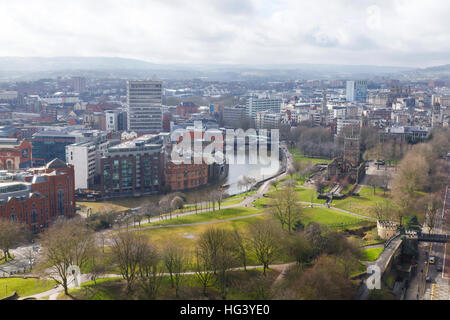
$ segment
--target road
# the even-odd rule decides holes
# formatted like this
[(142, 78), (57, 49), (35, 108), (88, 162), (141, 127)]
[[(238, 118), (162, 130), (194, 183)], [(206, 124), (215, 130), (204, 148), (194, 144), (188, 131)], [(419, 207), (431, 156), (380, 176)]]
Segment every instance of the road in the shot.
[[(450, 279), (449, 275), (450, 267), (447, 261), (445, 264), (445, 258), (448, 262), (447, 254), (449, 249), (449, 244), (433, 243), (419, 243), (418, 272), (412, 279), (405, 298), (407, 300), (450, 300)], [(450, 209), (450, 185), (445, 188), (445, 194), (443, 204), (443, 209), (437, 220), (433, 233), (449, 233)], [(428, 264), (429, 257), (435, 257), (435, 264)], [(425, 226), (422, 231), (425, 233), (429, 231)], [(426, 281), (427, 276), (430, 276), (429, 281)]]
[(0, 277), (5, 276), (8, 274), (23, 273), (31, 270), (30, 268), (36, 259), (38, 254), (39, 253), (32, 249), (34, 245), (28, 245), (9, 250), (11, 251), (9, 252), (15, 257), (14, 260), (8, 262), (4, 264), (0, 265)]
[[(429, 271), (428, 276), (430, 276), (430, 282), (426, 282), (426, 286), (424, 298), (426, 300), (450, 300), (450, 267), (447, 254), (450, 253), (449, 244), (433, 243), (431, 246), (430, 256), (435, 257), (435, 263), (429, 265)], [(446, 188), (444, 198), (442, 211), (437, 221), (434, 233), (450, 233), (450, 184)]]

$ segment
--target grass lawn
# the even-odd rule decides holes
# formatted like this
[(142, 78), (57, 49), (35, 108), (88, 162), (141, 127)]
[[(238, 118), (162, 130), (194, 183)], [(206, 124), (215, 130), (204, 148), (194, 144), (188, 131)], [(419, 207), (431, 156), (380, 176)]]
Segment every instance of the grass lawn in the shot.
[[(327, 202), (326, 199), (318, 199), (317, 197), (317, 193), (315, 190), (307, 188), (301, 187), (296, 187), (295, 189), (297, 193), (298, 199), (298, 201), (311, 203), (311, 195), (313, 199), (313, 203), (320, 204), (324, 204)], [(270, 190), (272, 191), (268, 193), (267, 196), (270, 197), (274, 195), (276, 191), (277, 190), (273, 187), (274, 188)], [(262, 202), (266, 204), (269, 202), (267, 200), (267, 202)]]
[(251, 208), (237, 207), (235, 208), (231, 208), (219, 210), (200, 213), (177, 218), (176, 219), (176, 215), (172, 215), (172, 219), (155, 222), (149, 224), (145, 224), (141, 225), (142, 227), (153, 226), (177, 225), (184, 224), (189, 224), (224, 220), (232, 218), (247, 216), (257, 214), (262, 211)]
[(129, 208), (131, 207), (127, 207), (107, 202), (76, 202), (76, 204), (81, 206), (83, 207), (90, 208), (92, 209), (92, 213), (98, 213), (115, 211), (119, 212), (131, 209)]
[(321, 207), (309, 208), (303, 208), (302, 215), (302, 222), (306, 225), (312, 222), (318, 223), (339, 229), (345, 228), (351, 226), (367, 221), (368, 220), (363, 219), (344, 213), (336, 211), (331, 209)]
[(385, 193), (388, 195), (385, 197), (382, 189), (376, 189), (376, 193), (374, 196), (373, 188), (367, 187), (363, 187), (360, 192), (360, 196), (347, 197), (341, 200), (333, 200), (332, 206), (349, 211), (354, 213), (361, 214), (367, 216), (372, 216), (372, 210), (376, 203), (386, 200), (390, 193)]
[(297, 194), (298, 192), (299, 201), (306, 202), (311, 202), (311, 195), (313, 198), (313, 203), (317, 203), (324, 204), (328, 201), (325, 199), (318, 199), (317, 197), (317, 193), (316, 191), (312, 189), (302, 188), (296, 188)]
[(327, 164), (332, 162), (333, 161), (329, 159), (319, 158), (313, 158), (305, 157), (303, 153), (295, 149), (291, 149), (289, 150), (293, 157), (293, 160), (296, 162), (310, 162), (314, 164)]
[[(98, 279), (96, 286), (93, 281), (82, 284), (81, 288), (69, 290), (69, 294), (76, 299), (81, 300), (127, 300), (146, 299), (139, 292), (139, 290), (135, 290), (131, 296), (127, 295), (125, 291), (126, 281), (119, 278), (112, 278), (108, 279)], [(257, 296), (258, 291), (254, 290), (254, 286), (257, 280), (262, 274), (262, 270), (248, 270), (247, 272), (241, 271), (236, 271), (228, 272), (228, 280), (229, 285), (228, 289), (227, 300), (249, 300), (262, 299)], [(217, 278), (213, 277), (208, 288), (206, 298), (203, 294), (203, 289), (196, 275), (184, 275), (182, 279), (180, 290), (180, 298), (184, 299), (195, 300), (204, 299), (217, 300), (221, 299)], [(158, 295), (158, 299), (169, 300), (176, 299), (175, 294), (175, 289), (171, 288), (170, 280), (168, 276), (163, 276), (161, 282), (161, 286)], [(275, 280), (279, 273), (270, 269), (267, 274), (267, 281), (272, 282)], [(58, 299), (70, 299), (63, 294), (58, 295)]]
[[(163, 245), (166, 243), (174, 244), (183, 248), (189, 251), (193, 251), (199, 236), (202, 232), (211, 227), (221, 228), (230, 230), (237, 229), (245, 234), (248, 232), (249, 225), (258, 221), (265, 219), (265, 216), (257, 216), (233, 221), (219, 222), (215, 224), (190, 226), (185, 226), (170, 228), (165, 228), (137, 231), (148, 236), (153, 243), (157, 245)], [(244, 212), (244, 215), (249, 215), (249, 212)], [(259, 211), (254, 209), (253, 212), (257, 213)]]
[(53, 280), (44, 280), (29, 278), (30, 279), (14, 278), (4, 278), (0, 280), (0, 299), (4, 298), (11, 295), (15, 290), (19, 296), (23, 297), (47, 291), (52, 289), (56, 284)]
[(372, 262), (376, 261), (381, 254), (384, 250), (384, 248), (370, 248), (368, 249), (363, 249), (362, 254), (363, 252), (362, 260), (365, 261)]

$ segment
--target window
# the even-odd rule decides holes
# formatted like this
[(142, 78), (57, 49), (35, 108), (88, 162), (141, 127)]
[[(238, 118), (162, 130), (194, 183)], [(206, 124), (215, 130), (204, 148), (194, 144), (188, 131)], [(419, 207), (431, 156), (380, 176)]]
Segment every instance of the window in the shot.
[(57, 195), (57, 210), (59, 216), (64, 215), (64, 190), (58, 190)]

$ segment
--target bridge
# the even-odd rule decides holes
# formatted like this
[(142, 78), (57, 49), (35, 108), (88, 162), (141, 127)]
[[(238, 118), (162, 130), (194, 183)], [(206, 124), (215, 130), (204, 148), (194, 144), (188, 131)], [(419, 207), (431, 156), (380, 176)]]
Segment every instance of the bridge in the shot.
[(450, 242), (450, 235), (448, 234), (428, 234), (415, 231), (407, 230), (404, 235), (409, 239), (416, 239), (421, 242), (428, 242), (445, 243)]

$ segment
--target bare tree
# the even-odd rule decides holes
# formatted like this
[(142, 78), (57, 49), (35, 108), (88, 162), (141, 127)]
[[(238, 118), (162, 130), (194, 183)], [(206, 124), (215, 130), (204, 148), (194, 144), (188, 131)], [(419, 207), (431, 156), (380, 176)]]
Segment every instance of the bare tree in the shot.
[(203, 293), (206, 297), (207, 293), (207, 289), (210, 285), (212, 278), (213, 275), (212, 268), (209, 256), (201, 254), (199, 254), (199, 249), (197, 249), (196, 252), (196, 256), (195, 273), (202, 286), (203, 290)]
[(236, 257), (238, 261), (240, 261), (244, 268), (244, 271), (247, 271), (247, 256), (248, 258), (246, 240), (237, 229), (234, 229), (232, 236), (233, 246)]
[(393, 219), (395, 216), (394, 208), (392, 204), (391, 200), (386, 200), (382, 201), (376, 202), (372, 209), (372, 211), (374, 215), (378, 220), (382, 220)]
[(211, 265), (214, 274), (216, 274), (218, 268), (219, 258), (219, 253), (221, 248), (226, 246), (229, 244), (230, 234), (227, 230), (210, 227), (203, 232), (199, 237), (198, 243), (199, 253), (206, 260), (208, 260)]
[(281, 236), (274, 224), (266, 221), (261, 221), (263, 222), (258, 222), (250, 226), (250, 239), (255, 255), (257, 259), (263, 266), (263, 272), (265, 276), (266, 271), (269, 267), (270, 263), (272, 263), (278, 254), (280, 249), (279, 241)]
[(138, 270), (139, 279), (138, 283), (146, 299), (155, 300), (157, 297), (159, 290), (161, 286), (162, 276), (162, 269), (160, 266), (161, 256), (157, 248), (153, 246), (147, 242), (143, 248), (141, 258), (139, 262)]
[(0, 251), (2, 249), (5, 262), (12, 258), (9, 251), (12, 247), (22, 241), (24, 237), (23, 229), (24, 227), (19, 223), (13, 220), (8, 219), (0, 217)]
[(147, 239), (143, 236), (133, 232), (125, 231), (115, 234), (112, 238), (112, 252), (120, 270), (121, 275), (127, 281), (127, 292), (131, 293), (133, 289), (133, 285), (138, 275), (138, 267), (145, 251), (147, 244)]
[(177, 299), (179, 296), (180, 286), (182, 281), (183, 275), (186, 269), (187, 261), (188, 263), (186, 252), (181, 248), (170, 244), (166, 245), (163, 251), (163, 258), (164, 264), (169, 274), (171, 282), (172, 288), (175, 288)]
[(247, 193), (249, 192), (252, 186), (256, 183), (256, 179), (253, 178), (248, 176), (243, 176), (238, 182), (238, 188), (245, 188)]
[(288, 232), (292, 232), (295, 223), (300, 219), (301, 211), (301, 207), (298, 203), (299, 200), (298, 195), (295, 190), (292, 186), (288, 186), (288, 187), (275, 191), (270, 202), (270, 206), (269, 211), (280, 223), (283, 230), (286, 225)]
[(425, 222), (428, 228), (430, 233), (434, 230), (438, 217), (440, 211), (442, 207), (442, 200), (439, 194), (433, 194), (428, 196), (426, 201), (427, 205), (426, 212)]
[(76, 266), (82, 269), (93, 252), (94, 244), (93, 232), (87, 228), (81, 220), (77, 219), (75, 220), (62, 220), (58, 221), (48, 230), (42, 236), (42, 242), (43, 249), (42, 260), (40, 265), (43, 269), (43, 273), (54, 280), (59, 284), (63, 286), (65, 294), (68, 295), (68, 280), (70, 275), (68, 273), (69, 267)]
[(170, 201), (171, 201), (169, 196), (165, 196), (161, 198), (158, 204), (159, 205), (160, 213), (165, 214), (169, 213), (170, 209)]
[(170, 205), (172, 210), (175, 210), (182, 209), (184, 205), (184, 201), (181, 197), (177, 196), (176, 196), (171, 200)]

